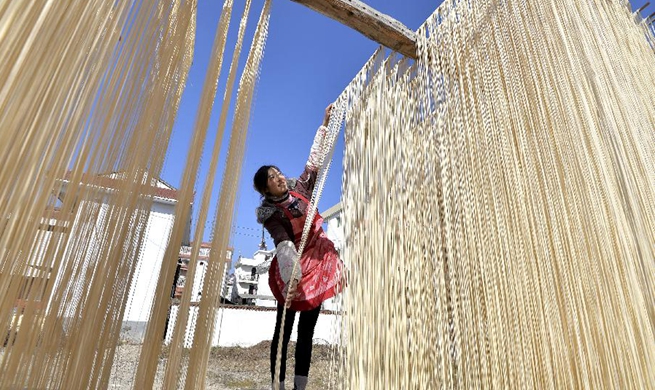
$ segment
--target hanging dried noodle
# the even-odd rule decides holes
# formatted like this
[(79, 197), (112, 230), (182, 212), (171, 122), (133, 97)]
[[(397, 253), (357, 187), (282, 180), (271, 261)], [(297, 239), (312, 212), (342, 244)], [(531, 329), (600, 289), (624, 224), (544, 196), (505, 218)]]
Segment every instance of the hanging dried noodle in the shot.
[[(0, 305), (0, 324), (10, 331), (0, 354), (0, 388), (108, 388), (124, 316), (131, 308), (128, 293), (134, 281), (145, 272), (159, 282), (153, 303), (143, 306), (151, 313), (133, 388), (151, 388), (155, 382), (167, 313), (171, 304), (168, 294), (190, 210), (201, 155), (206, 142), (209, 119), (218, 82), (233, 2), (225, 0), (177, 203), (175, 220), (161, 270), (137, 269), (156, 189), (153, 184), (161, 171), (170, 134), (193, 55), (196, 1), (157, 2), (145, 0), (131, 2), (98, 1), (54, 3), (0, 1), (0, 52), (5, 60), (0, 68), (0, 129), (0, 155), (7, 162), (0, 171), (2, 203), (0, 207), (0, 288), (4, 296)], [(171, 348), (169, 361), (158, 382), (168, 388), (202, 388), (214, 325), (229, 229), (237, 189), (253, 97), (267, 35), (270, 1), (265, 2), (239, 86), (220, 201), (212, 235), (211, 267), (204, 279), (204, 293), (197, 317), (187, 330), (190, 293), (182, 296), (182, 310)], [(204, 226), (224, 128), (226, 124), (250, 1), (244, 12), (224, 99), (209, 175), (201, 203), (201, 218), (195, 226)], [(194, 342), (188, 365), (179, 356), (186, 330)], [(199, 251), (194, 245), (191, 274)], [(203, 236), (203, 229), (196, 228), (196, 243)]]
[[(377, 52), (338, 100), (325, 144), (322, 167), (312, 205), (320, 199), (342, 117), (346, 112), (347, 128), (343, 197), (349, 274), (341, 333), (344, 345), (334, 354), (338, 388), (528, 387), (646, 388), (655, 386), (652, 365), (655, 360), (654, 227), (654, 92), (652, 27), (635, 23), (623, 2), (548, 1), (540, 3), (489, 1), (445, 2), (419, 31), (419, 59), (415, 64)], [(56, 7), (51, 3), (0, 2), (0, 53), (5, 61), (0, 68), (0, 155), (3, 159), (0, 216), (0, 319), (9, 333), (0, 357), (0, 387), (108, 388), (130, 285), (143, 270), (136, 269), (155, 190), (151, 183), (159, 173), (191, 59), (195, 29), (195, 1), (143, 2), (70, 2)], [(133, 387), (152, 388), (159, 367), (162, 387), (202, 388), (215, 324), (223, 267), (253, 96), (266, 38), (270, 5), (265, 2), (238, 90), (226, 166), (212, 234), (212, 249), (199, 310), (190, 307), (190, 290), (183, 294), (166, 366), (157, 367), (175, 264), (190, 208), (177, 207)], [(179, 205), (190, 205), (217, 85), (233, 4), (225, 0), (178, 199)], [(247, 0), (230, 71), (194, 239), (199, 243), (206, 217), (250, 4)], [(193, 280), (199, 247), (193, 247), (188, 278)], [(181, 353), (186, 342), (194, 343), (188, 358)]]
[(419, 60), (411, 66), (403, 59), (374, 57), (347, 91), (352, 97), (347, 117), (344, 165), (343, 204), (349, 277), (337, 388), (346, 389), (509, 388), (655, 388), (655, 225), (655, 89), (655, 62), (651, 35), (643, 24), (636, 24), (624, 1), (446, 1), (418, 32)]
[(0, 50), (5, 59), (0, 70), (0, 102), (1, 154), (3, 159), (0, 216), (0, 289), (3, 297), (0, 310), (3, 331), (9, 329), (0, 363), (0, 388), (106, 388), (127, 298), (153, 195), (152, 174), (160, 171), (170, 132), (192, 57), (192, 47), (175, 44), (193, 39), (195, 6), (190, 2), (141, 2), (138, 6), (129, 2), (70, 2), (60, 4), (1, 2), (0, 17), (3, 26)]

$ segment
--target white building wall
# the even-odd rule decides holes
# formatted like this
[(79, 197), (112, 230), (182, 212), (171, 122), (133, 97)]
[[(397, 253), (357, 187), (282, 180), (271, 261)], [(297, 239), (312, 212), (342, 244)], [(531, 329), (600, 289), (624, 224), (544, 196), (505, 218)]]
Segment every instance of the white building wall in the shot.
[[(128, 322), (147, 322), (153, 304), (154, 296), (159, 277), (159, 273), (174, 220), (174, 204), (170, 202), (162, 202), (155, 200), (152, 205), (148, 222), (145, 227), (146, 231), (141, 246), (137, 265), (130, 289), (123, 321)], [(71, 302), (78, 302), (83, 300), (87, 292), (87, 278), (83, 277), (95, 264), (97, 260), (96, 252), (100, 250), (105, 244), (103, 234), (109, 206), (105, 203), (99, 204), (85, 202), (85, 208), (98, 208), (98, 218), (93, 222), (96, 226), (88, 239), (89, 247), (85, 259), (80, 259), (79, 265), (80, 269), (76, 278), (66, 280), (68, 292), (73, 298)], [(83, 229), (80, 225), (81, 215), (76, 215), (75, 221), (70, 229), (74, 232)], [(64, 312), (67, 317), (75, 315), (76, 305), (69, 305)], [(63, 283), (64, 275), (60, 272), (56, 277), (55, 284)], [(78, 234), (72, 234), (70, 239), (79, 239)], [(39, 246), (46, 244), (44, 240)], [(66, 254), (66, 258), (72, 256)]]
[[(276, 318), (276, 309), (258, 309), (236, 308), (227, 306), (219, 309), (215, 330), (212, 340), (212, 346), (231, 347), (235, 346), (244, 347), (250, 347), (265, 341), (271, 341), (273, 334)], [(337, 345), (340, 341), (341, 317), (335, 314), (323, 313), (319, 315), (315, 331), (313, 341), (317, 344)], [(179, 306), (173, 306), (171, 312), (165, 341), (168, 345), (171, 341)], [(192, 348), (193, 330), (189, 326), (185, 338), (185, 348)], [(199, 307), (191, 307), (188, 324), (195, 323)], [(291, 336), (292, 341), (297, 341), (298, 314), (296, 317)]]
[(326, 221), (327, 228), (326, 229), (326, 234), (329, 239), (334, 243), (336, 248), (341, 254), (343, 249), (345, 245), (345, 238), (343, 228), (343, 219), (340, 211), (339, 212)]
[(231, 267), (231, 261), (229, 262), (224, 263), (223, 268), (224, 266), (223, 271), (222, 270), (223, 275), (221, 283), (221, 298), (229, 300), (231, 297), (231, 293), (232, 285), (228, 285), (228, 272), (230, 271)]
[(192, 288), (191, 302), (199, 302), (201, 298), (202, 293), (202, 289), (204, 285), (204, 282), (208, 264), (206, 260), (199, 260), (196, 267), (196, 271), (193, 283)]
[(265, 273), (260, 275), (259, 279), (258, 290), (258, 294), (261, 298), (256, 299), (255, 305), (262, 307), (277, 307), (277, 302), (274, 297), (269, 284), (269, 276), (270, 270)]
[[(342, 214), (340, 205), (337, 205), (329, 209), (337, 211), (330, 213), (325, 219), (326, 229), (326, 235), (334, 244), (336, 249), (339, 253), (341, 259), (346, 266), (347, 264), (345, 257), (345, 239)], [(325, 310), (330, 310), (339, 311), (343, 306), (343, 294), (340, 294), (330, 299), (325, 301), (321, 307)]]
[[(61, 243), (67, 245), (63, 258), (76, 263), (76, 271), (67, 276), (65, 272), (67, 266), (60, 266), (58, 274), (49, 276), (55, 279), (55, 290), (59, 289), (61, 285), (65, 284), (65, 291), (62, 295), (66, 297), (67, 304), (61, 308), (51, 307), (55, 301), (55, 295), (49, 296), (48, 310), (61, 310), (64, 317), (74, 317), (78, 307), (77, 303), (84, 301), (88, 291), (87, 285), (89, 281), (88, 276), (99, 258), (98, 252), (102, 249), (104, 228), (104, 223), (108, 210), (108, 204), (84, 201), (80, 203), (80, 208), (89, 212), (97, 213), (98, 218), (94, 221), (85, 221), (79, 213), (75, 217), (71, 227), (70, 233)], [(78, 247), (76, 240), (88, 240), (86, 249), (82, 258), (71, 255), (72, 248)], [(84, 236), (80, 233), (88, 228), (89, 223), (96, 226), (88, 236)]]
[(244, 265), (243, 260), (253, 260), (241, 258), (242, 262), (239, 266), (235, 268), (235, 286), (237, 290), (238, 295), (242, 297), (245, 295), (250, 294), (250, 287), (253, 286), (257, 288), (259, 279), (259, 275), (255, 272), (254, 277), (252, 270), (256, 268), (254, 265), (246, 263)]
[(153, 302), (156, 289), (159, 278), (159, 274), (174, 220), (174, 204), (162, 203), (155, 201), (152, 206), (135, 275), (131, 285), (128, 302), (123, 321), (134, 322), (144, 322), (148, 321)]
[[(276, 318), (276, 309), (256, 310), (226, 308), (220, 310), (218, 322), (220, 327), (212, 339), (212, 346), (232, 346), (249, 347), (264, 341), (271, 341), (273, 334)], [(340, 325), (341, 317), (334, 314), (321, 314), (318, 319), (313, 339), (314, 343), (334, 345), (338, 343), (340, 338)], [(296, 317), (291, 336), (292, 341), (297, 341), (298, 314)]]
[[(208, 260), (210, 253), (210, 248), (203, 246), (199, 252), (199, 259), (197, 262), (196, 269), (192, 286), (192, 302), (199, 302), (201, 298), (208, 265)], [(232, 249), (228, 249), (225, 260), (221, 265), (221, 271), (223, 275), (221, 279), (221, 297), (228, 299), (230, 298), (227, 283), (227, 275), (231, 265)], [(190, 257), (192, 247), (187, 246), (182, 246), (180, 253)], [(187, 280), (184, 285), (188, 285)]]
[[(65, 290), (62, 294), (65, 298), (63, 307), (55, 307), (55, 296), (46, 297), (48, 310), (58, 310), (62, 317), (75, 317), (79, 304), (84, 302), (88, 293), (88, 283), (94, 276), (94, 270), (100, 257), (99, 252), (106, 250), (121, 250), (107, 247), (112, 244), (107, 240), (107, 219), (110, 208), (111, 190), (103, 193), (102, 189), (94, 199), (81, 201), (74, 216), (60, 215), (61, 219), (54, 213), (43, 218), (43, 224), (65, 233), (56, 235), (49, 231), (39, 232), (30, 254), (30, 268), (26, 271), (28, 276), (47, 277), (55, 286), (66, 285)], [(145, 235), (138, 251), (139, 255), (134, 275), (127, 297), (127, 304), (123, 319), (125, 323), (123, 327), (133, 327), (131, 337), (135, 334), (140, 338), (151, 311), (164, 255), (174, 220), (175, 199), (154, 198), (152, 203), (148, 223), (143, 227)], [(45, 251), (52, 242), (53, 237), (57, 237), (56, 247), (67, 246), (65, 255), (57, 257), (74, 263), (59, 268), (54, 257)], [(81, 244), (74, 240), (79, 240), (87, 246), (82, 257), (69, 252)], [(128, 223), (135, 228), (136, 211)], [(171, 187), (157, 182), (157, 187), (171, 189)], [(88, 215), (96, 215), (95, 220), (87, 221)], [(132, 236), (139, 236), (139, 232), (132, 232)], [(64, 272), (73, 268), (73, 272)]]
[[(269, 276), (267, 272), (260, 273), (260, 267), (266, 262), (271, 260), (276, 251), (257, 250), (252, 259), (248, 258), (240, 257), (235, 266), (235, 283), (233, 287), (231, 301), (240, 305), (242, 297), (253, 295), (257, 296), (254, 300), (254, 305), (265, 307), (276, 307), (276, 303), (268, 283)], [(250, 294), (250, 286), (254, 286), (256, 293)], [(253, 270), (255, 271), (253, 277)]]

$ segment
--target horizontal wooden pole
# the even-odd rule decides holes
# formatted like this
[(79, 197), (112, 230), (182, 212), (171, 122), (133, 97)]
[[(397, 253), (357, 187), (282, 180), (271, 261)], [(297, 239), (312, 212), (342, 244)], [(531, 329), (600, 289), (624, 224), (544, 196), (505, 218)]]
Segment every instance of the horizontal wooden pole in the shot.
[(356, 30), (371, 39), (405, 56), (415, 59), (417, 58), (416, 39), (416, 34), (401, 23), (387, 15), (381, 13), (358, 0), (292, 0), (333, 19)]
[(650, 5), (650, 2), (646, 2), (643, 6), (636, 10), (635, 13), (639, 14), (646, 8)]

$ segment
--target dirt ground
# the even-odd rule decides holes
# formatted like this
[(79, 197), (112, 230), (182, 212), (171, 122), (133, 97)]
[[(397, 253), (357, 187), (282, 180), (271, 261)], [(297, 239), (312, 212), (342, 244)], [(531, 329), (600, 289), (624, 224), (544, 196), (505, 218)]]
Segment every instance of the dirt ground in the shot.
[[(271, 342), (263, 342), (255, 346), (247, 348), (235, 347), (217, 347), (212, 349), (206, 379), (206, 388), (210, 390), (259, 390), (270, 389), (269, 352)], [(132, 345), (126, 344), (118, 348), (109, 389), (130, 389), (140, 349), (140, 345)], [(334, 378), (330, 376), (333, 348), (323, 345), (314, 345), (308, 390), (324, 390), (330, 388), (335, 388)], [(286, 390), (293, 389), (293, 376), (295, 343), (290, 342), (287, 366)], [(164, 365), (166, 360), (166, 350), (161, 356), (155, 388), (160, 388)]]

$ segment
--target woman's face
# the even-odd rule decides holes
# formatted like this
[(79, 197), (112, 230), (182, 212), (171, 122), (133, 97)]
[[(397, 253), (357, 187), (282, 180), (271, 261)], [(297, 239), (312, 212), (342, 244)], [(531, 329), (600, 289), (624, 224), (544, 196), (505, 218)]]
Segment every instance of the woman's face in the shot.
[(280, 172), (274, 168), (269, 168), (268, 173), (267, 190), (270, 195), (277, 197), (284, 195), (288, 190), (286, 177)]

